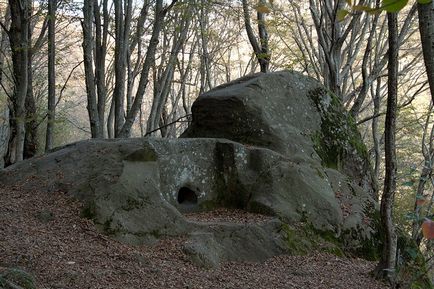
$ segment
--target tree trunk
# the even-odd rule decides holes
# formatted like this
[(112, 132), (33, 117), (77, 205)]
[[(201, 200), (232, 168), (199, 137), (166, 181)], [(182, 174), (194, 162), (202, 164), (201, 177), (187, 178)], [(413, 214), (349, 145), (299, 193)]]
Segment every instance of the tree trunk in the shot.
[[(123, 137), (125, 138), (130, 136), (132, 126), (140, 110), (148, 82), (149, 71), (153, 63), (154, 63), (157, 45), (158, 45), (160, 32), (162, 28), (165, 15), (168, 10), (163, 8), (163, 0), (156, 0), (155, 18), (153, 26), (152, 35), (148, 47), (145, 59), (143, 65), (136, 95), (132, 104), (131, 109), (127, 115), (124, 125), (119, 133), (118, 137)], [(175, 1), (171, 2), (174, 3)]]
[[(268, 73), (268, 69), (270, 60), (270, 55), (268, 47), (268, 35), (265, 24), (265, 14), (258, 11), (257, 13), (258, 25), (260, 44), (258, 42), (254, 34), (251, 23), (250, 18), (250, 14), (247, 0), (242, 0), (243, 13), (246, 31), (251, 45), (260, 66), (261, 72)], [(266, 0), (261, 0), (258, 2), (262, 5), (266, 5)]]
[(48, 2), (49, 23), (48, 30), (48, 93), (47, 122), (46, 137), (45, 152), (49, 151), (53, 146), (54, 125), (55, 119), (55, 103), (56, 99), (55, 90), (55, 86), (56, 82), (55, 77), (55, 24), (56, 10), (57, 0), (53, 0)]
[(380, 262), (377, 268), (379, 275), (389, 280), (394, 287), (396, 268), (397, 238), (393, 221), (392, 212), (396, 187), (396, 169), (397, 171), (396, 158), (395, 133), (396, 125), (397, 94), (398, 82), (398, 32), (397, 13), (388, 13), (389, 47), (388, 56), (388, 91), (387, 108), (385, 124), (385, 169), (386, 167), (383, 195), (382, 194), (380, 213), (382, 226), (385, 234), (383, 251)]
[(179, 32), (175, 31), (175, 35), (173, 37), (172, 47), (170, 53), (167, 64), (163, 70), (162, 74), (156, 81), (153, 100), (150, 114), (147, 123), (146, 131), (149, 133), (161, 126), (162, 115), (165, 110), (164, 108), (166, 104), (170, 90), (175, 71), (175, 67), (178, 55), (186, 40), (189, 27), (191, 20), (191, 13), (192, 5), (189, 5), (178, 17), (182, 19), (181, 21), (177, 19), (174, 21), (181, 22), (178, 24)]
[(85, 77), (87, 97), (87, 108), (88, 112), (92, 138), (103, 138), (103, 132), (101, 124), (99, 120), (99, 116), (97, 104), (97, 99), (95, 81), (95, 77), (93, 69), (93, 49), (94, 45), (93, 36), (93, 25), (94, 5), (93, 0), (84, 0), (83, 9), (83, 14), (84, 18), (82, 22), (83, 34), (83, 43), (82, 43), (84, 59)]
[[(33, 92), (33, 66), (32, 64), (33, 52), (30, 48), (28, 51), (28, 81), (26, 97), (25, 103), (26, 115), (26, 120), (25, 127), (26, 125), (24, 150), (23, 155), (24, 159), (30, 158), (36, 155), (38, 147), (38, 127), (36, 105)], [(31, 37), (31, 28), (29, 28), (29, 44)]]
[[(374, 155), (375, 153), (374, 160), (375, 158), (374, 165), (374, 171), (375, 179), (378, 180), (379, 176), (380, 167), (381, 161), (381, 152), (379, 136), (378, 131), (378, 117), (375, 117), (372, 121), (372, 129), (373, 141)], [(380, 104), (381, 82), (381, 78), (377, 78), (377, 85), (375, 91), (373, 88), (372, 90), (374, 109), (373, 114), (376, 115), (380, 113)]]
[(132, 7), (132, 0), (119, 1), (114, 1), (115, 13), (115, 33), (116, 37), (115, 44), (115, 60), (114, 64), (115, 70), (115, 86), (113, 96), (115, 100), (115, 114), (114, 118), (115, 126), (115, 137), (118, 137), (125, 120), (125, 109), (124, 105), (125, 101), (125, 93), (126, 73), (128, 53), (130, 29), (131, 19), (132, 15), (131, 11)]
[(105, 116), (105, 109), (107, 96), (106, 77), (106, 69), (105, 65), (106, 57), (107, 46), (108, 30), (109, 21), (108, 8), (108, 0), (103, 0), (102, 5), (103, 14), (102, 16), (103, 24), (101, 18), (100, 8), (98, 4), (98, 1), (94, 1), (94, 8), (95, 30), (95, 58), (94, 62), (95, 66), (95, 78), (97, 94), (97, 103), (98, 119), (102, 137), (106, 136), (105, 135), (104, 130)]
[(419, 21), (419, 28), (422, 46), (423, 55), (431, 94), (431, 98), (434, 104), (434, 0), (430, 4), (422, 4), (418, 3), (417, 5)]
[[(9, 110), (8, 105), (6, 99), (4, 102), (0, 99), (0, 169), (4, 167), (4, 157), (7, 152), (8, 143), (9, 137)], [(1, 35), (0, 33), (1, 38), (0, 43), (0, 90), (4, 89), (3, 88), (3, 75), (5, 55), (5, 50), (7, 43), (8, 39), (7, 31), (1, 28)], [(5, 27), (8, 27), (10, 22), (10, 10), (8, 5), (4, 16), (4, 23)]]
[(9, 0), (9, 4), (11, 13), (11, 26), (8, 33), (12, 54), (12, 61), (14, 80), (14, 88), (11, 101), (12, 103), (10, 111), (10, 125), (11, 133), (8, 146), (8, 152), (5, 158), (5, 164), (9, 165), (19, 161), (23, 160), (25, 136), (26, 110), (25, 105), (28, 87), (28, 51), (30, 47), (30, 43), (28, 38), (29, 34), (29, 25), (31, 9), (31, 1), (27, 0), (19, 1)]
[(205, 0), (201, 0), (199, 8), (199, 16), (200, 36), (201, 40), (200, 67), (200, 73), (201, 77), (199, 95), (203, 93), (208, 90), (212, 89), (211, 79), (210, 56), (208, 47), (209, 35), (208, 31), (209, 21), (208, 17), (209, 9), (209, 4)]

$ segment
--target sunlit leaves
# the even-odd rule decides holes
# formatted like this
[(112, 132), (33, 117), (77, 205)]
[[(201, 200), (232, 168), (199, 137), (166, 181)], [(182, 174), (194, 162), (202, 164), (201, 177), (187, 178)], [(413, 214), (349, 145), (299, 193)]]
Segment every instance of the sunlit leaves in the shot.
[(423, 235), (426, 239), (430, 240), (434, 239), (434, 221), (433, 221), (429, 219), (425, 219), (425, 220), (422, 225), (422, 231)]
[[(346, 3), (349, 9), (342, 9), (337, 12), (337, 21), (343, 21), (347, 16), (353, 14), (350, 12), (361, 12), (359, 11), (366, 12), (372, 14), (380, 13), (383, 11), (393, 13), (401, 11), (407, 5), (409, 1), (407, 0), (383, 0), (381, 6), (377, 8), (372, 7), (363, 5), (354, 5), (352, 0), (346, 0)], [(417, 0), (418, 3), (423, 4), (427, 4), (432, 3), (433, 0)]]
[(269, 13), (271, 12), (270, 8), (267, 5), (261, 4), (257, 5), (256, 8), (257, 12), (262, 13)]
[(263, 1), (259, 0), (257, 6), (256, 4), (255, 9), (257, 12), (267, 14), (271, 12), (271, 9), (273, 5), (274, 1), (272, 0), (267, 1)]
[(348, 10), (342, 9), (340, 10), (338, 10), (337, 15), (337, 20), (339, 21), (343, 21), (345, 18), (350, 12)]
[(393, 13), (393, 12), (397, 12), (404, 8), (407, 5), (408, 1), (409, 0), (383, 0), (382, 5), (380, 8), (382, 10)]

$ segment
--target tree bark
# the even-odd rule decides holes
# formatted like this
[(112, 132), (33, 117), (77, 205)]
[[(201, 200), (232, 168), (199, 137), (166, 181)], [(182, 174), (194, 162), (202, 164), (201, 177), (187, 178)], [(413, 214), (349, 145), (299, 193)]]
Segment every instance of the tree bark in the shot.
[(164, 110), (170, 90), (175, 71), (175, 67), (178, 55), (187, 38), (187, 34), (191, 19), (191, 11), (192, 5), (190, 5), (177, 17), (181, 18), (181, 21), (175, 20), (177, 22), (182, 22), (177, 25), (179, 28), (179, 32), (174, 32), (173, 40), (169, 58), (161, 75), (155, 82), (156, 89), (154, 91), (154, 95), (150, 115), (148, 119), (146, 131), (148, 134), (158, 128), (161, 121)]
[[(4, 158), (7, 151), (8, 144), (9, 138), (9, 108), (7, 104), (7, 100), (4, 101), (0, 100), (0, 169), (4, 167)], [(0, 28), (1, 31), (0, 36), (1, 37), (0, 44), (0, 91), (4, 89), (3, 80), (3, 75), (5, 55), (5, 49), (8, 41), (8, 37), (7, 30)], [(3, 26), (8, 29), (10, 22), (10, 10), (8, 5), (5, 12)], [(7, 94), (6, 90), (4, 94)]]
[(381, 259), (377, 269), (378, 274), (387, 279), (393, 286), (395, 282), (396, 270), (397, 237), (396, 235), (392, 212), (396, 187), (396, 169), (397, 171), (396, 158), (395, 133), (396, 127), (397, 92), (398, 86), (398, 28), (397, 13), (387, 13), (388, 21), (388, 29), (389, 33), (388, 40), (389, 45), (388, 56), (388, 91), (387, 108), (385, 124), (385, 169), (386, 167), (383, 193), (381, 201), (380, 213), (382, 226), (385, 234), (383, 251)]
[(94, 5), (93, 0), (84, 0), (83, 10), (83, 14), (84, 18), (82, 22), (83, 34), (83, 43), (82, 43), (84, 59), (85, 77), (87, 97), (87, 108), (88, 112), (92, 138), (103, 138), (103, 130), (101, 124), (99, 120), (99, 116), (97, 104), (97, 98), (95, 82), (95, 77), (93, 69), (93, 50), (94, 46), (93, 33), (93, 27)]
[(114, 1), (115, 13), (115, 33), (116, 37), (115, 44), (115, 60), (114, 64), (115, 70), (115, 87), (113, 96), (115, 100), (115, 114), (114, 118), (115, 128), (115, 137), (118, 137), (124, 123), (125, 117), (125, 109), (124, 105), (125, 101), (125, 90), (126, 74), (129, 40), (131, 17), (131, 9), (132, 1), (128, 0), (124, 1)]
[(199, 7), (199, 17), (200, 37), (201, 41), (200, 66), (200, 83), (199, 96), (206, 91), (212, 89), (211, 79), (210, 56), (208, 47), (209, 37), (208, 29), (209, 23), (208, 15), (209, 11), (209, 4), (206, 0), (201, 0)]
[(419, 21), (419, 28), (423, 54), (425, 66), (431, 94), (431, 98), (434, 103), (434, 0), (430, 4), (422, 4), (418, 3), (417, 6)]
[(98, 1), (94, 1), (94, 8), (95, 30), (95, 58), (94, 62), (95, 66), (95, 77), (97, 96), (97, 103), (98, 119), (102, 137), (106, 136), (105, 135), (104, 122), (105, 124), (105, 109), (107, 96), (106, 75), (106, 69), (105, 65), (107, 50), (108, 28), (109, 23), (108, 6), (108, 0), (102, 0), (102, 17), (103, 23), (101, 20), (100, 6), (98, 5)]
[[(117, 137), (125, 138), (130, 136), (132, 126), (140, 110), (148, 82), (149, 71), (155, 59), (156, 50), (159, 40), (159, 36), (163, 25), (164, 19), (169, 7), (163, 9), (163, 0), (156, 0), (155, 18), (152, 31), (152, 35), (149, 44), (146, 55), (143, 65), (136, 95), (132, 104), (131, 109), (126, 116), (125, 122)], [(173, 0), (171, 6), (177, 1)]]
[(55, 114), (56, 95), (55, 86), (56, 82), (55, 77), (55, 24), (56, 10), (57, 0), (53, 0), (48, 2), (48, 15), (49, 13), (48, 26), (48, 96), (47, 119), (46, 139), (45, 148), (46, 152), (52, 149), (53, 145)]
[[(24, 150), (23, 155), (24, 159), (30, 158), (36, 155), (39, 144), (38, 143), (38, 133), (37, 110), (33, 90), (33, 52), (32, 47), (28, 51), (28, 63), (27, 67), (28, 71), (27, 73), (28, 77), (28, 81), (25, 105), (26, 114), (26, 118), (25, 127), (26, 125)], [(31, 41), (32, 30), (29, 26), (29, 44)]]
[[(268, 46), (268, 35), (267, 30), (265, 24), (265, 14), (258, 11), (257, 14), (258, 23), (259, 37), (260, 42), (259, 44), (254, 34), (250, 19), (250, 14), (248, 5), (247, 0), (242, 0), (243, 13), (246, 31), (251, 45), (260, 66), (260, 70), (265, 73), (268, 72), (269, 65), (270, 61), (270, 54)], [(260, 0), (260, 5), (265, 5), (266, 1)]]
[(11, 26), (8, 32), (12, 54), (12, 60), (14, 83), (13, 95), (11, 100), (12, 104), (10, 108), (10, 125), (11, 133), (8, 146), (8, 151), (5, 160), (5, 164), (9, 165), (19, 161), (23, 160), (24, 152), (26, 113), (25, 105), (28, 87), (28, 50), (30, 49), (29, 32), (29, 25), (31, 9), (31, 0), (18, 1), (14, 0), (9, 0), (9, 5), (11, 13)]

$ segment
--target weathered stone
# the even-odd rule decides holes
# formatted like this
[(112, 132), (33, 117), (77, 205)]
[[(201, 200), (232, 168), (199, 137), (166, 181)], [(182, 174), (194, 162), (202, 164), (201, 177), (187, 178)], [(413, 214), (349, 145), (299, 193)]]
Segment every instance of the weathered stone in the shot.
[(182, 250), (189, 256), (193, 262), (199, 266), (213, 268), (218, 267), (221, 262), (234, 261), (245, 261), (254, 262), (263, 261), (276, 255), (280, 255), (288, 251), (284, 238), (281, 232), (282, 223), (276, 219), (259, 224), (246, 224), (212, 223), (202, 229), (204, 231), (197, 231), (189, 235), (189, 239), (185, 243)]
[(371, 173), (365, 147), (354, 123), (344, 110), (337, 97), (328, 92), (320, 83), (313, 79), (296, 72), (287, 71), (264, 74), (260, 73), (245, 77), (217, 87), (197, 98), (192, 107), (193, 120), (188, 129), (183, 133), (182, 137), (201, 137), (224, 138), (244, 144), (268, 148), (289, 157), (294, 162), (312, 163), (316, 164), (320, 161), (325, 166), (336, 169), (351, 177), (361, 187), (375, 196), (376, 192), (376, 186), (375, 181)]
[[(65, 146), (43, 156), (18, 163), (0, 172), (1, 183), (46, 190), (61, 190), (81, 200), (84, 205), (82, 215), (92, 219), (102, 231), (121, 241), (134, 244), (151, 243), (162, 237), (192, 235), (185, 249), (194, 262), (203, 266), (216, 266), (223, 260), (261, 260), (283, 252), (285, 236), (281, 234), (282, 223), (293, 224), (301, 223), (311, 230), (324, 233), (353, 251), (374, 247), (376, 204), (374, 193), (375, 189), (369, 169), (361, 172), (355, 168), (370, 167), (359, 134), (343, 112), (342, 107), (313, 80), (296, 73), (282, 72), (244, 78), (202, 95), (193, 106), (193, 123), (184, 135), (192, 138), (170, 139), (138, 139), (88, 140)], [(186, 212), (211, 210), (217, 207), (231, 207), (278, 217), (280, 226), (270, 221), (263, 225), (206, 224), (189, 221), (182, 214)]]
[[(341, 178), (348, 178), (331, 169), (326, 172), (318, 163), (297, 163), (280, 154), (268, 149), (248, 146), (222, 139), (180, 139), (176, 140), (154, 139), (128, 139), (124, 140), (89, 140), (70, 145), (44, 156), (16, 164), (1, 172), (0, 176), (3, 183), (16, 184), (26, 187), (42, 186), (50, 190), (62, 190), (76, 197), (84, 202), (83, 216), (92, 218), (103, 231), (124, 242), (131, 243), (152, 242), (163, 236), (179, 235), (194, 231), (197, 226), (186, 220), (180, 212), (186, 212), (206, 210), (221, 206), (239, 208), (254, 212), (278, 216), (286, 222), (308, 221), (318, 229), (330, 231), (339, 236), (344, 229), (361, 230), (365, 239), (373, 229), (364, 223), (365, 215), (363, 211), (357, 212), (353, 222), (345, 222), (339, 202), (327, 176), (332, 171)], [(353, 197), (367, 207), (376, 203), (360, 188), (360, 196)], [(190, 202), (184, 192), (188, 193), (196, 202)]]

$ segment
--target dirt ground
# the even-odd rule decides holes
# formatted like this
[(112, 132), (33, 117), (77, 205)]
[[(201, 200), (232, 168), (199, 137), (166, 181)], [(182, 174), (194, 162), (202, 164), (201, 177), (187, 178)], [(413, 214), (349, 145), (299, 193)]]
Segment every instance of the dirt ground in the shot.
[[(207, 270), (196, 267), (187, 260), (182, 251), (183, 238), (164, 240), (153, 246), (129, 246), (110, 239), (97, 231), (91, 221), (79, 217), (80, 205), (60, 192), (50, 194), (38, 191), (24, 191), (17, 188), (0, 188), (0, 269), (8, 267), (16, 267), (24, 269), (35, 277), (38, 288), (174, 288), (268, 288), (288, 288), (347, 289), (351, 288), (380, 289), (389, 287), (373, 279), (368, 273), (375, 267), (374, 263), (359, 259), (340, 258), (333, 255), (312, 252), (309, 256), (279, 256), (262, 263), (246, 263), (234, 262), (226, 263), (218, 269)], [(237, 222), (244, 222), (246, 217), (239, 212), (226, 212), (218, 211), (215, 219)], [(209, 221), (214, 216), (208, 214), (188, 216), (197, 220)]]

